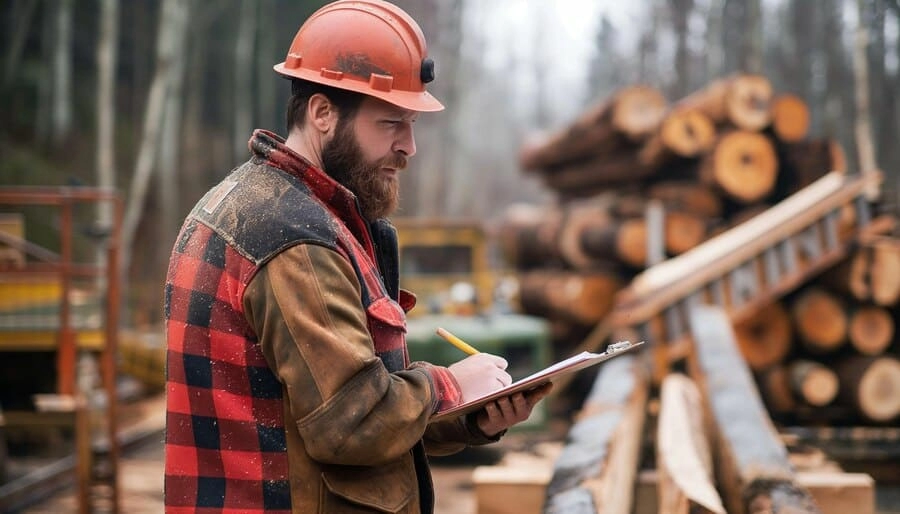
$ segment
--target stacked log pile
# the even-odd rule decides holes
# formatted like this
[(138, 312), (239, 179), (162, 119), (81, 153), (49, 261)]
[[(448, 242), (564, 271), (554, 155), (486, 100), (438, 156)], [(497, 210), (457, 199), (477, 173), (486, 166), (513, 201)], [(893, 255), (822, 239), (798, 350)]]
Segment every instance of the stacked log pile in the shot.
[(896, 421), (900, 415), (900, 366), (897, 327), (900, 298), (900, 239), (883, 237), (859, 246), (847, 259), (754, 318), (735, 327), (742, 353), (750, 368), (754, 370), (758, 384), (773, 417), (788, 423), (885, 424)]
[[(805, 101), (792, 94), (775, 92), (765, 76), (737, 75), (714, 81), (698, 91), (669, 104), (659, 92), (647, 86), (626, 87), (592, 107), (567, 126), (524, 143), (519, 158), (521, 169), (538, 177), (557, 195), (554, 204), (510, 207), (500, 221), (497, 234), (504, 255), (518, 273), (520, 310), (550, 320), (558, 354), (565, 355), (613, 309), (615, 294), (651, 263), (687, 252), (704, 241), (752, 217), (834, 170), (846, 171), (844, 152), (834, 139), (808, 137), (809, 115)], [(855, 251), (850, 258), (735, 328), (742, 353), (756, 377), (766, 403), (773, 415), (792, 421), (888, 423), (900, 417), (900, 364), (895, 326), (900, 295), (900, 239), (885, 237)]]
[[(557, 328), (558, 338), (577, 337), (601, 319), (612, 306), (606, 294), (623, 286), (650, 261), (681, 254), (714, 235), (782, 199), (830, 171), (845, 169), (843, 151), (833, 139), (807, 139), (809, 116), (805, 102), (791, 94), (775, 94), (767, 78), (757, 75), (737, 75), (721, 79), (671, 104), (657, 89), (643, 85), (628, 86), (593, 106), (568, 125), (555, 132), (532, 138), (522, 146), (518, 162), (525, 172), (535, 174), (558, 196), (554, 205), (509, 207), (498, 231), (504, 255), (520, 273), (522, 310), (549, 318)], [(648, 247), (648, 207), (659, 204), (664, 212), (660, 248)]]

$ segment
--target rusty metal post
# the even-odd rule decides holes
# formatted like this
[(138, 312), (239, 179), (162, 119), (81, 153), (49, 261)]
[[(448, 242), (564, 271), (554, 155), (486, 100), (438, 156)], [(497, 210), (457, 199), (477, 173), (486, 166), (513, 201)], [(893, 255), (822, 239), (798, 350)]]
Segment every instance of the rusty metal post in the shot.
[(59, 268), (61, 291), (59, 319), (59, 343), (57, 349), (57, 393), (63, 395), (72, 395), (75, 391), (75, 373), (76, 347), (75, 334), (71, 326), (71, 311), (70, 298), (72, 263), (73, 254), (72, 247), (73, 216), (72, 209), (72, 203), (68, 198), (64, 198), (61, 207), (61, 225), (60, 229), (61, 259), (59, 263)]

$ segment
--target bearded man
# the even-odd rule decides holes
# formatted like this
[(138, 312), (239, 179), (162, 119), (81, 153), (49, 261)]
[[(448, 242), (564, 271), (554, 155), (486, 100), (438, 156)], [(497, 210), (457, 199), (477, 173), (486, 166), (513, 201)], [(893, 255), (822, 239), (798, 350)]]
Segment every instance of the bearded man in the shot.
[(403, 11), (382, 0), (339, 0), (320, 9), (299, 30), (285, 60), (274, 68), (293, 82), (287, 112), (288, 138), (257, 129), (249, 141), (251, 158), (211, 189), (188, 215), (174, 246), (166, 284), (167, 368), (167, 411), (165, 499), (167, 513), (281, 512), (286, 513), (433, 512), (434, 498), (427, 457), (498, 440), (509, 426), (525, 420), (547, 388), (498, 400), (479, 412), (451, 420), (430, 421), (439, 412), (511, 383), (503, 358), (479, 353), (448, 367), (409, 361), (405, 340), (405, 312), (414, 307), (414, 295), (399, 289), (397, 234), (386, 218), (398, 207), (398, 176), (416, 152), (413, 125), (420, 113), (444, 108), (424, 89), (434, 70), (418, 25)]

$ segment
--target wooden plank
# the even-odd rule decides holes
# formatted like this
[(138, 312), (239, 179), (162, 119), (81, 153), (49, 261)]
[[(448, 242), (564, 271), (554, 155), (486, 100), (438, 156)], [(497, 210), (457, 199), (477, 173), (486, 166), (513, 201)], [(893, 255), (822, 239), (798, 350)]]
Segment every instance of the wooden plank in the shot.
[(830, 471), (802, 471), (797, 473), (797, 483), (809, 491), (816, 503), (821, 509), (822, 514), (875, 514), (875, 482), (870, 475), (863, 473), (849, 473)]
[(635, 355), (625, 355), (610, 361), (602, 367), (578, 417), (569, 431), (565, 447), (555, 463), (544, 506), (544, 514), (577, 513), (631, 514), (634, 481), (637, 475), (639, 451), (643, 440), (643, 429), (649, 386), (646, 353)]
[(691, 330), (696, 348), (690, 363), (691, 374), (703, 394), (718, 443), (717, 482), (728, 512), (732, 514), (763, 512), (821, 513), (808, 491), (796, 482), (787, 451), (766, 411), (755, 385), (753, 377), (738, 349), (734, 332), (725, 311), (718, 307), (702, 306), (694, 309), (690, 316)]
[(714, 482), (711, 451), (707, 431), (703, 424), (703, 414), (700, 394), (693, 382), (687, 376), (673, 372), (663, 380), (661, 390), (661, 405), (657, 428), (657, 468), (659, 476), (658, 493), (660, 514), (726, 514)]
[[(617, 309), (611, 315), (616, 321), (625, 324), (634, 324), (654, 315), (689, 292), (700, 288), (744, 263), (755, 258), (769, 248), (805, 229), (833, 210), (854, 200), (873, 178), (850, 177), (837, 173), (831, 173), (759, 215), (736, 227), (712, 238), (687, 252), (646, 270), (635, 278), (629, 287), (620, 292)], [(865, 226), (857, 220), (859, 230)]]

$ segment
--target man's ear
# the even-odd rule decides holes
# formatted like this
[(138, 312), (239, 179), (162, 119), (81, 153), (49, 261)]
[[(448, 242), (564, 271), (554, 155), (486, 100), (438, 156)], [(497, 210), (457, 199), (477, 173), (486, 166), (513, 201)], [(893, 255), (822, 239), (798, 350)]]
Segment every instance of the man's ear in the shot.
[(334, 104), (324, 95), (320, 93), (316, 93), (310, 97), (307, 107), (307, 118), (313, 126), (319, 131), (324, 134), (331, 132), (335, 127), (339, 118), (337, 110)]

